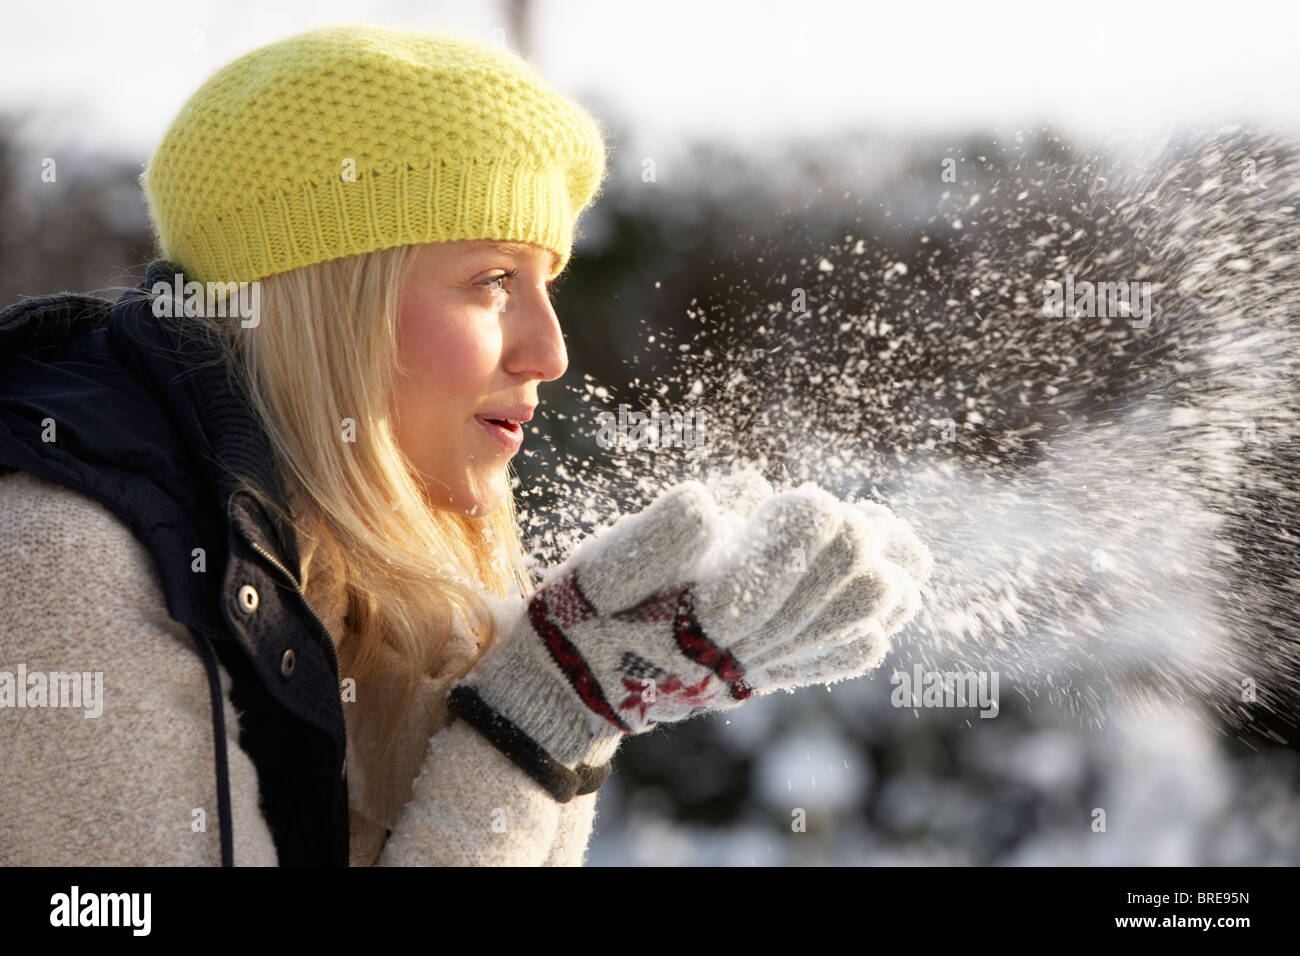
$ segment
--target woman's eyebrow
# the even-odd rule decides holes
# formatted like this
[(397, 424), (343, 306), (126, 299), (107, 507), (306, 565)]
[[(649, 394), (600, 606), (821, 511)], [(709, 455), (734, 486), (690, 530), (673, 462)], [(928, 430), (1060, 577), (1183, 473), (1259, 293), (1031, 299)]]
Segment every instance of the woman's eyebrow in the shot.
[[(514, 254), (528, 254), (532, 252), (532, 247), (525, 243), (502, 241), (495, 241), (488, 243), (487, 247), (499, 251)], [(553, 272), (560, 262), (560, 256), (552, 251), (551, 256), (551, 271)]]

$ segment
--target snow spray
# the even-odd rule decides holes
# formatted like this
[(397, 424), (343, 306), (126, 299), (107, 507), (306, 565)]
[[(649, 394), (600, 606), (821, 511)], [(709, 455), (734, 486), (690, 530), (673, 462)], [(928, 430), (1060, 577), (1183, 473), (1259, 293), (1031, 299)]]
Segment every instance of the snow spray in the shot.
[[(965, 170), (946, 187), (915, 249), (902, 257), (868, 235), (856, 235), (771, 276), (759, 308), (693, 313), (693, 340), (648, 342), (673, 358), (673, 375), (632, 383), (645, 393), (630, 399), (589, 380), (574, 391), (591, 413), (556, 427), (604, 437), (556, 460), (548, 477), (554, 505), (520, 512), (525, 539), (541, 564), (558, 563), (581, 536), (619, 515), (640, 510), (670, 484), (756, 466), (778, 489), (812, 481), (843, 498), (880, 500), (912, 524), (937, 561), (922, 612), (894, 642), (895, 661), (952, 670), (995, 669), (1027, 700), (1044, 691), (1090, 722), (1104, 723), (1110, 703), (1201, 701), (1238, 726), (1294, 700), (1300, 683), (1300, 475), (1300, 206), (1298, 149), (1291, 143), (1228, 129), (1193, 141), (1171, 142), (1134, 159), (1004, 147), (1001, 155), (957, 155)], [(644, 410), (639, 421), (618, 404)]]

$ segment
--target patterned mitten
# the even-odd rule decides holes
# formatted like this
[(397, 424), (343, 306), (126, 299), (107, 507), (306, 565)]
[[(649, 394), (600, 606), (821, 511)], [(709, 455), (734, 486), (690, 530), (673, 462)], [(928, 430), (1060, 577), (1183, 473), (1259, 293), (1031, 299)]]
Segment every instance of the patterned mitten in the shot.
[(846, 505), (810, 483), (777, 495), (753, 472), (740, 474), (710, 490), (695, 480), (672, 487), (647, 508), (582, 541), (504, 629), (505, 636), (448, 695), (452, 713), (467, 720), (562, 801), (600, 786), (621, 737), (706, 712), (731, 709), (755, 695), (862, 675), (882, 662), (890, 637), (918, 611), (920, 590), (931, 570), (930, 554), (905, 523), (880, 504)]

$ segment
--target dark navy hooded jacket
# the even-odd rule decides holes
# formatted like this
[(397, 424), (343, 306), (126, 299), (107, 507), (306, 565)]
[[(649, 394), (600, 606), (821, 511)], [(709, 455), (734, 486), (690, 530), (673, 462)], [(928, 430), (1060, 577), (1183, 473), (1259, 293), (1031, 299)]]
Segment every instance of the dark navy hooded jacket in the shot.
[[(262, 805), (282, 865), (347, 865), (349, 842), (344, 723), (334, 642), (301, 594), (299, 557), (293, 529), (279, 522), (235, 482), (240, 475), (283, 506), (266, 433), (240, 391), (230, 383), (222, 357), (192, 334), (180, 335), (181, 319), (156, 317), (150, 301), (132, 290), (115, 303), (89, 295), (61, 294), (27, 299), (0, 312), (0, 474), (18, 470), (68, 487), (101, 502), (141, 539), (156, 563), (170, 615), (190, 630), (208, 676), (212, 707), (223, 866), (232, 864), (233, 841), (223, 705), (217, 661), (232, 677), (231, 702), (241, 714), (240, 743), (256, 766)], [(171, 282), (181, 267), (161, 259), (152, 263), (140, 290)], [(241, 608), (238, 596), (246, 584), (260, 596), (254, 611)], [(194, 571), (197, 548), (203, 548), (206, 570)]]

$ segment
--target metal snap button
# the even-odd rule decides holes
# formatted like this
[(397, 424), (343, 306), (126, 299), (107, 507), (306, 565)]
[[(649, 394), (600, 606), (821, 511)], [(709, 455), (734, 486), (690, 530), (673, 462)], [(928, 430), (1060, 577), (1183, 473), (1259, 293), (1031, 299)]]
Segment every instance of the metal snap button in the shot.
[(295, 665), (295, 655), (292, 649), (288, 649), (284, 653), (281, 661), (280, 670), (283, 676), (288, 677), (292, 675)]
[(249, 585), (244, 585), (239, 589), (238, 598), (240, 606), (246, 613), (252, 613), (257, 609), (259, 602), (259, 596), (257, 590)]

